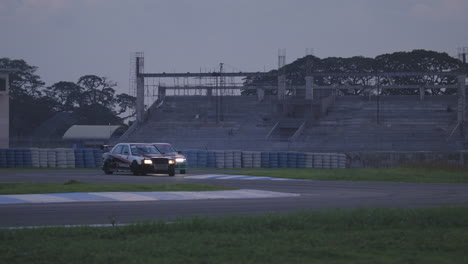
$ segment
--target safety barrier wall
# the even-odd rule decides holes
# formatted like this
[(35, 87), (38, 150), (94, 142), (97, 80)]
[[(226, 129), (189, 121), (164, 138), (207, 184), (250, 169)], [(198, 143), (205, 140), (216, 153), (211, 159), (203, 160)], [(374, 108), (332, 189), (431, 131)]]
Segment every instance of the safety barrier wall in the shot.
[(91, 148), (78, 149), (66, 148), (57, 148), (53, 149), (41, 148), (30, 148), (22, 149), (10, 148), (8, 149), (0, 149), (0, 168), (18, 168), (22, 167), (43, 168), (99, 168), (102, 164), (102, 156), (103, 152), (101, 149)]
[(211, 151), (203, 150), (189, 149), (181, 151), (187, 160), (187, 166), (190, 168), (251, 168), (346, 168), (347, 159), (345, 154), (339, 153), (311, 153), (284, 151), (274, 152), (247, 151), (233, 150), (223, 150)]
[[(338, 153), (311, 153), (284, 151), (274, 152), (247, 151), (235, 150), (212, 151), (191, 149), (181, 152), (187, 157), (187, 166), (190, 168), (346, 168), (346, 155)], [(41, 148), (19, 149), (9, 148), (11, 149), (0, 149), (0, 168), (34, 167), (37, 168), (98, 168), (102, 166), (102, 150), (93, 148), (63, 148), (47, 149)]]

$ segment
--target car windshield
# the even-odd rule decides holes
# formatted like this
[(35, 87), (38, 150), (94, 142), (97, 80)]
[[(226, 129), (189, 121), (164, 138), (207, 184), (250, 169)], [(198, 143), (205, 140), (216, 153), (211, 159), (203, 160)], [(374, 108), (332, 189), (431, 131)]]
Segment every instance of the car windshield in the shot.
[(137, 155), (152, 154), (161, 154), (154, 146), (150, 145), (131, 145), (131, 150), (133, 155)]
[(177, 151), (170, 145), (156, 145), (156, 148), (162, 153), (173, 153)]

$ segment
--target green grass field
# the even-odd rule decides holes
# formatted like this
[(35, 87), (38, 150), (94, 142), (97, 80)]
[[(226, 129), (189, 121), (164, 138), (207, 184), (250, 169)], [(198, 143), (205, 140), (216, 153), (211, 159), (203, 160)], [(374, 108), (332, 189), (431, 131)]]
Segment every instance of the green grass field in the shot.
[(230, 171), (229, 174), (237, 174), (257, 176), (262, 176), (288, 178), (318, 180), (363, 181), (379, 181), (402, 182), (415, 182), (438, 183), (468, 183), (468, 169), (458, 168), (400, 168), (378, 169), (304, 169), (300, 168), (294, 169), (289, 168), (269, 169), (241, 169), (237, 171)]
[(408, 210), (402, 209), (365, 209), (298, 213), (290, 215), (275, 215), (251, 217), (228, 217), (220, 219), (197, 218), (172, 222), (155, 222), (125, 226), (64, 228), (60, 227), (29, 229), (0, 230), (0, 263), (179, 263), (360, 263), (434, 263), (441, 264), (468, 263), (468, 207), (459, 208), (439, 208)]
[(205, 191), (228, 190), (232, 190), (229, 188), (219, 187), (210, 185), (192, 184), (126, 184), (90, 183), (71, 180), (64, 183), (0, 183), (0, 194), (30, 194), (53, 193), (82, 192), (138, 192), (161, 191)]

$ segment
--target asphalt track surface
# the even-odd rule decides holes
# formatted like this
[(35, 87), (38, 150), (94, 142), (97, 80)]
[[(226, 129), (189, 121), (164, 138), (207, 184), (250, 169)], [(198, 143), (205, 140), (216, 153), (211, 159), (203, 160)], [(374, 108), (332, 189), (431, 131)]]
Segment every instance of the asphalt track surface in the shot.
[(41, 203), (37, 204), (8, 204), (0, 205), (0, 226), (5, 227), (53, 225), (85, 225), (119, 223), (128, 223), (155, 220), (171, 220), (196, 216), (219, 217), (230, 215), (253, 215), (273, 213), (285, 213), (306, 210), (320, 210), (368, 207), (396, 207), (405, 208), (428, 207), (447, 205), (459, 205), (468, 206), (468, 184), (399, 183), (383, 182), (308, 181), (233, 180), (201, 179), (187, 179), (183, 176), (206, 174), (222, 174), (222, 172), (213, 170), (205, 171), (199, 170), (194, 173), (169, 177), (163, 175), (135, 176), (128, 174), (105, 175), (99, 170), (0, 170), (0, 182), (57, 182), (62, 183), (72, 179), (80, 181), (103, 183), (181, 183), (206, 184), (244, 189), (260, 190), (300, 194), (296, 197), (278, 198), (169, 201), (114, 202)]

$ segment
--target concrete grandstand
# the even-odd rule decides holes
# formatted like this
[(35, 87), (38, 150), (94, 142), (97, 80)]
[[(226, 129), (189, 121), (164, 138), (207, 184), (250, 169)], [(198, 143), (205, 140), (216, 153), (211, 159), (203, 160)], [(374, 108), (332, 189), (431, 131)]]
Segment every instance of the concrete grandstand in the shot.
[[(265, 75), (265, 73), (226, 73), (222, 72), (199, 74), (184, 73), (176, 74), (150, 74), (140, 72), (141, 60), (137, 60), (135, 84), (137, 97), (139, 101), (137, 122), (118, 141), (147, 142), (169, 142), (181, 149), (211, 149), (328, 151), (459, 151), (465, 149), (466, 135), (464, 125), (466, 117), (466, 75), (453, 72), (377, 73), (347, 73), (354, 76), (369, 76), (377, 81), (366, 87), (360, 87), (364, 92), (359, 95), (344, 95), (343, 90), (358, 88), (355, 86), (319, 86), (315, 80), (327, 76), (336, 77), (344, 74), (330, 73), (310, 73), (305, 77), (304, 86), (294, 86), (287, 83), (284, 75), (278, 70), (277, 84), (252, 87), (236, 87), (227, 85), (223, 78), (229, 76), (246, 76)], [(145, 84), (145, 78), (154, 77), (171, 77), (200, 78), (205, 77), (216, 78), (216, 86), (199, 85), (194, 87), (184, 86), (158, 87), (158, 98), (145, 112), (143, 108)], [(383, 78), (401, 78), (409, 76), (416, 78), (433, 75), (453, 77), (456, 81), (452, 84), (442, 85), (383, 85), (378, 82)], [(419, 91), (419, 95), (385, 95), (384, 89), (408, 89)], [(430, 95), (430, 89), (453, 89), (456, 95)], [(251, 95), (243, 95), (239, 92), (229, 94), (222, 92), (228, 90), (250, 89), (256, 91)], [(181, 96), (180, 89), (193, 91)], [(197, 94), (194, 90), (202, 91)]]

